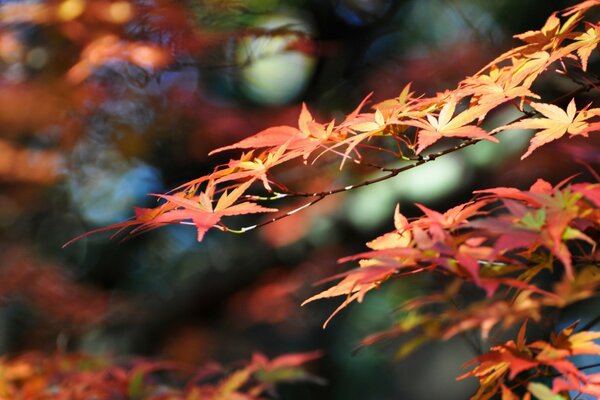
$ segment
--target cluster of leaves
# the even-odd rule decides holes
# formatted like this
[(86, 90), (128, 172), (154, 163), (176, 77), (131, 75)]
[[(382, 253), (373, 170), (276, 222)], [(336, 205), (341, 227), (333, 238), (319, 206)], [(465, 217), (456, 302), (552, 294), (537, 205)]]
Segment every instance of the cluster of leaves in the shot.
[(256, 353), (249, 362), (239, 363), (236, 367), (227, 368), (215, 363), (194, 369), (174, 362), (136, 359), (121, 362), (112, 358), (78, 353), (58, 353), (47, 356), (37, 353), (26, 354), (15, 358), (4, 358), (0, 360), (0, 398), (15, 399), (108, 399), (153, 399), (157, 400), (226, 399), (252, 400), (263, 399), (269, 393), (273, 393), (276, 384), (284, 382), (320, 381), (304, 369), (303, 365), (319, 357), (319, 352), (289, 354), (270, 359), (262, 354)]
[[(410, 222), (396, 209), (394, 230), (366, 244), (373, 250), (345, 258), (339, 261), (360, 260), (360, 268), (345, 273), (342, 281), (331, 288), (309, 299), (305, 303), (324, 298), (343, 295), (348, 296), (334, 314), (354, 300), (361, 301), (367, 292), (378, 287), (384, 281), (394, 277), (427, 272), (436, 273), (458, 279), (456, 284), (451, 285), (442, 293), (408, 302), (403, 308), (410, 313), (434, 303), (448, 304), (463, 283), (470, 283), (484, 290), (488, 297), (462, 312), (451, 309), (446, 313), (426, 314), (403, 320), (402, 324), (393, 332), (422, 328), (428, 335), (449, 338), (464, 330), (480, 327), (484, 338), (499, 321), (508, 326), (523, 318), (539, 319), (541, 306), (563, 307), (575, 301), (592, 296), (600, 282), (599, 278), (589, 279), (597, 274), (595, 264), (598, 256), (594, 240), (584, 232), (597, 232), (600, 228), (600, 184), (582, 183), (561, 188), (562, 183), (554, 187), (540, 179), (527, 192), (512, 188), (498, 188), (477, 192), (481, 195), (471, 202), (454, 207), (442, 214), (419, 204), (425, 215)], [(560, 260), (566, 272), (561, 285), (552, 293), (530, 283), (544, 270), (552, 270), (555, 258)], [(578, 266), (587, 265), (590, 267), (573, 270), (573, 257), (568, 245), (577, 247)]]
[[(154, 208), (137, 208), (133, 219), (88, 233), (110, 230), (137, 234), (169, 224), (185, 224), (195, 226), (200, 241), (210, 229), (241, 233), (284, 218), (333, 194), (379, 182), (483, 140), (497, 142), (496, 133), (515, 128), (536, 130), (523, 159), (545, 144), (562, 137), (584, 136), (600, 130), (600, 108), (576, 103), (575, 96), (583, 91), (598, 90), (599, 77), (588, 71), (589, 58), (600, 42), (600, 24), (583, 21), (587, 11), (600, 5), (598, 0), (589, 0), (549, 17), (542, 29), (515, 36), (526, 43), (501, 55), (475, 74), (458, 83), (457, 87), (430, 97), (414, 95), (408, 84), (398, 97), (375, 104), (372, 112), (362, 111), (368, 97), (342, 121), (317, 122), (304, 105), (297, 126), (275, 126), (212, 153), (236, 149), (245, 151), (240, 157), (166, 194), (157, 194), (161, 204)], [(398, 351), (401, 356), (430, 339), (447, 339), (472, 329), (480, 329), (485, 340), (497, 325), (505, 329), (525, 320), (541, 321), (541, 314), (596, 295), (599, 284), (597, 238), (600, 227), (600, 183), (570, 183), (570, 179), (554, 186), (540, 179), (527, 191), (504, 187), (479, 191), (475, 200), (440, 213), (419, 205), (425, 215), (410, 221), (396, 209), (394, 230), (368, 243), (371, 251), (348, 257), (340, 261), (360, 260), (360, 267), (333, 278), (342, 278), (341, 282), (306, 301), (343, 295), (347, 297), (332, 316), (355, 300), (360, 302), (367, 293), (392, 278), (428, 272), (445, 278), (446, 289), (402, 304), (403, 318), (393, 329), (366, 338), (364, 344), (410, 332), (418, 334)], [(600, 335), (586, 330), (575, 333), (573, 325), (546, 342), (525, 343), (524, 327), (518, 339), (496, 346), (479, 359), (480, 365), (465, 376), (479, 376), (482, 386), (474, 398), (486, 399), (501, 391), (506, 399), (516, 398), (513, 390), (521, 385), (538, 398), (551, 390), (532, 380), (556, 374), (552, 394), (573, 390), (597, 395), (598, 377), (581, 373), (567, 358), (579, 354), (599, 354), (592, 341)], [(378, 178), (319, 192), (294, 192), (277, 179), (274, 172), (280, 167), (311, 163), (333, 157), (342, 167), (349, 163), (379, 170), (384, 174)], [(284, 198), (311, 198), (299, 208), (252, 226), (235, 230), (223, 223), (225, 218), (245, 214), (277, 212), (270, 204)], [(533, 86), (546, 74), (559, 74), (579, 85), (577, 89), (553, 101), (542, 99)], [(523, 116), (493, 129), (483, 129), (491, 112), (505, 106), (514, 106)], [(485, 295), (461, 308), (453, 300), (468, 285), (480, 288)], [(407, 162), (401, 167), (385, 167), (367, 159), (372, 154), (393, 156), (395, 162)], [(432, 146), (451, 140), (453, 144), (441, 151), (431, 151)], [(546, 281), (550, 274), (560, 277), (554, 285)], [(565, 109), (559, 106), (564, 99), (569, 101)]]
[[(340, 169), (348, 162), (372, 167), (387, 173), (374, 181), (391, 178), (406, 170), (481, 140), (498, 141), (494, 133), (515, 128), (529, 128), (538, 130), (523, 158), (540, 146), (563, 136), (584, 136), (599, 129), (600, 109), (576, 105), (573, 99), (565, 111), (555, 105), (533, 101), (541, 98), (531, 90), (533, 83), (553, 66), (559, 64), (561, 73), (569, 77), (570, 69), (582, 71), (583, 76), (576, 79), (583, 85), (577, 92), (594, 88), (596, 78), (586, 72), (589, 57), (600, 41), (600, 27), (596, 24), (582, 22), (585, 10), (596, 6), (597, 2), (584, 2), (563, 12), (569, 18), (563, 22), (554, 13), (540, 30), (516, 36), (527, 43), (503, 54), (477, 73), (459, 83), (456, 89), (438, 93), (432, 97), (416, 96), (407, 85), (398, 97), (375, 104), (373, 112), (360, 112), (369, 96), (341, 122), (317, 122), (304, 105), (298, 121), (298, 127), (282, 126), (271, 127), (232, 145), (214, 150), (211, 154), (233, 149), (249, 150), (239, 157), (215, 169), (212, 173), (190, 181), (167, 194), (157, 196), (165, 202), (153, 209), (136, 209), (135, 219), (102, 229), (106, 230), (134, 228), (130, 233), (138, 233), (169, 224), (190, 224), (196, 227), (199, 241), (210, 228), (234, 232), (245, 232), (257, 226), (235, 230), (223, 224), (223, 218), (242, 214), (276, 212), (277, 208), (262, 206), (258, 202), (270, 202), (286, 197), (314, 197), (304, 208), (329, 195), (373, 183), (369, 181), (316, 193), (297, 192), (289, 189), (274, 177), (273, 170), (285, 164), (294, 165), (293, 161), (315, 162), (324, 155), (341, 156)], [(487, 132), (481, 126), (488, 113), (506, 103), (511, 103), (525, 114), (518, 120)], [(379, 166), (366, 160), (361, 152), (392, 153), (396, 159), (414, 162), (399, 169)], [(444, 151), (423, 155), (422, 152), (443, 139), (464, 139), (461, 143)], [(384, 143), (382, 147), (367, 143), (377, 139), (391, 140), (394, 150)], [(545, 118), (527, 117), (532, 114), (542, 114)], [(576, 31), (578, 26), (583, 26), (585, 31)], [(267, 191), (266, 196), (255, 191)]]
[[(360, 302), (368, 292), (379, 287), (385, 281), (393, 278), (426, 272), (438, 274), (446, 287), (442, 290), (406, 302), (399, 307), (402, 317), (393, 328), (364, 338), (362, 345), (370, 345), (381, 340), (407, 334), (413, 336), (398, 349), (397, 356), (402, 357), (428, 341), (436, 339), (446, 340), (477, 328), (485, 341), (496, 326), (504, 330), (520, 322), (529, 320), (541, 322), (543, 316), (556, 315), (559, 310), (576, 302), (596, 296), (600, 281), (599, 255), (594, 238), (600, 230), (600, 184), (583, 183), (568, 185), (564, 181), (555, 187), (539, 179), (528, 191), (522, 191), (512, 188), (498, 188), (481, 191), (474, 201), (454, 207), (442, 214), (419, 205), (425, 215), (410, 222), (396, 209), (395, 230), (385, 234), (368, 243), (372, 251), (345, 258), (340, 261), (360, 259), (360, 268), (345, 272), (341, 282), (304, 302), (330, 297), (347, 296), (332, 316), (355, 300)], [(490, 366), (485, 377), (485, 384), (475, 398), (486, 398), (497, 390), (503, 378), (514, 379), (516, 374), (493, 374)], [(487, 295), (458, 307), (459, 292), (467, 285), (478, 287)], [(558, 263), (564, 271), (560, 280), (552, 285), (547, 281)], [(472, 375), (479, 376), (485, 362)], [(595, 337), (598, 333), (580, 332)], [(494, 348), (490, 354), (498, 353), (498, 348)]]
[[(511, 382), (520, 376), (517, 386), (527, 386), (527, 392), (522, 399), (530, 399), (532, 394), (539, 399), (569, 399), (569, 391), (586, 394), (596, 397), (600, 396), (600, 382), (598, 373), (586, 375), (569, 359), (573, 356), (580, 355), (600, 355), (600, 346), (593, 341), (600, 338), (600, 332), (583, 331), (575, 333), (576, 323), (564, 329), (557, 334), (552, 334), (549, 342), (540, 340), (527, 344), (525, 334), (526, 326), (524, 322), (515, 341), (511, 340), (494, 347), (487, 353), (477, 360), (480, 364), (459, 379), (471, 376), (479, 377), (480, 387), (474, 398), (488, 399), (501, 390), (503, 400), (510, 400), (519, 398), (510, 388), (501, 382), (506, 376)], [(533, 381), (540, 378), (553, 378), (552, 390), (542, 383)]]

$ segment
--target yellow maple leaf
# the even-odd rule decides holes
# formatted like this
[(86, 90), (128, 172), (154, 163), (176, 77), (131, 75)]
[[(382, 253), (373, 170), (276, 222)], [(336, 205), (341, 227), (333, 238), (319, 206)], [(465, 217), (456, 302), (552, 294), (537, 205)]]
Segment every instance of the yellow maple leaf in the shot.
[(418, 145), (416, 153), (419, 153), (443, 137), (455, 137), (485, 139), (494, 142), (498, 142), (498, 140), (479, 127), (474, 125), (469, 125), (472, 121), (480, 116), (485, 110), (483, 106), (474, 106), (464, 111), (453, 117), (456, 106), (456, 98), (450, 98), (441, 109), (437, 118), (429, 113), (426, 117), (428, 119), (419, 119), (403, 121), (404, 124), (416, 127), (418, 128)]
[(597, 129), (596, 124), (590, 124), (586, 121), (595, 116), (600, 115), (600, 109), (593, 109), (587, 110), (587, 107), (581, 110), (577, 114), (576, 105), (573, 98), (568, 106), (566, 111), (556, 105), (531, 102), (531, 107), (546, 118), (529, 118), (494, 129), (492, 133), (509, 129), (534, 129), (539, 130), (531, 140), (527, 152), (520, 158), (523, 159), (530, 155), (535, 149), (543, 145), (559, 138), (563, 136), (567, 133), (572, 136), (580, 135), (587, 136), (588, 132)]

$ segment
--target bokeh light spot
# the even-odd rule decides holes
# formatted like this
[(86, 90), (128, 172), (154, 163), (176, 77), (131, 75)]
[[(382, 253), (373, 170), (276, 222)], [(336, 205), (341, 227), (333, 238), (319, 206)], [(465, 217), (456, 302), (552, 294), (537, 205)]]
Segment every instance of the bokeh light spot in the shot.
[(252, 36), (242, 39), (237, 48), (236, 63), (243, 66), (241, 73), (240, 88), (248, 98), (258, 103), (269, 104), (279, 104), (289, 102), (297, 98), (307, 84), (314, 69), (315, 61), (312, 56), (293, 48), (296, 42), (302, 40), (309, 40), (306, 36), (310, 30), (307, 24), (299, 18), (284, 16), (271, 16), (259, 24), (260, 28), (267, 30), (288, 30), (289, 32), (266, 33), (260, 36)]
[(64, 0), (58, 7), (56, 11), (58, 18), (64, 21), (72, 20), (80, 16), (85, 10), (86, 5), (84, 0)]
[(111, 21), (115, 23), (120, 24), (124, 23), (130, 20), (133, 15), (133, 10), (131, 5), (126, 1), (118, 1), (111, 4), (108, 11)]
[(48, 54), (45, 49), (40, 47), (36, 47), (29, 51), (27, 55), (27, 60), (26, 58), (27, 63), (30, 67), (35, 69), (39, 69), (43, 68), (46, 64), (48, 60)]

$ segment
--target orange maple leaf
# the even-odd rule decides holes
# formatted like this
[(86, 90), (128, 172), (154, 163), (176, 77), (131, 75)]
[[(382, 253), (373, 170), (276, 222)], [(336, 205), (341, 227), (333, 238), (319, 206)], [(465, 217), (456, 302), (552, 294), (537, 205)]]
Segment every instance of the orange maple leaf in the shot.
[(529, 31), (519, 34), (512, 36), (523, 41), (529, 44), (533, 44), (539, 46), (543, 48), (550, 44), (555, 40), (556, 36), (559, 32), (560, 28), (560, 19), (556, 15), (556, 13), (552, 13), (554, 14), (550, 15), (543, 27), (539, 30), (535, 31)]
[[(147, 225), (150, 230), (165, 223), (164, 219), (169, 219), (168, 223), (179, 223), (183, 221), (191, 219), (196, 227), (198, 235), (198, 241), (201, 241), (208, 230), (216, 226), (224, 216), (231, 216), (254, 213), (271, 212), (277, 211), (277, 209), (264, 207), (252, 202), (243, 202), (235, 204), (250, 186), (254, 181), (254, 179), (245, 182), (230, 192), (224, 192), (218, 200), (215, 206), (212, 205), (212, 191), (201, 192), (198, 196), (188, 199), (176, 196), (160, 194), (156, 196), (164, 199), (178, 207), (176, 209), (161, 215), (148, 222), (144, 223), (141, 227)], [(173, 219), (168, 217), (173, 215)], [(139, 226), (135, 231), (139, 230)]]
[(256, 178), (252, 178), (238, 186), (230, 192), (225, 191), (219, 198), (213, 207), (214, 183), (210, 182), (205, 191), (193, 196), (178, 192), (172, 195), (164, 194), (153, 194), (157, 197), (167, 201), (155, 208), (135, 208), (136, 215), (132, 219), (88, 232), (73, 239), (66, 243), (64, 247), (86, 236), (104, 231), (117, 230), (113, 237), (129, 228), (133, 228), (128, 235), (137, 234), (158, 228), (168, 224), (192, 224), (197, 228), (197, 241), (202, 241), (206, 232), (210, 229), (217, 226), (223, 217), (254, 213), (271, 212), (278, 211), (277, 209), (264, 207), (252, 202), (246, 202), (236, 203), (249, 187), (255, 182)]
[(298, 120), (298, 128), (286, 125), (273, 127), (268, 128), (256, 134), (231, 145), (219, 148), (212, 151), (208, 154), (210, 155), (227, 150), (236, 149), (241, 149), (278, 148), (285, 145), (288, 151), (294, 155), (288, 159), (303, 156), (306, 160), (312, 152), (322, 144), (338, 133), (334, 131), (334, 121), (324, 124), (316, 122), (304, 103)]
[(311, 297), (303, 302), (301, 306), (319, 299), (341, 296), (347, 296), (343, 303), (330, 315), (323, 325), (324, 329), (334, 316), (349, 304), (356, 300), (360, 303), (363, 299), (367, 292), (379, 287), (380, 283), (390, 278), (396, 271), (396, 267), (389, 267), (369, 266), (351, 271), (341, 275), (346, 275), (344, 279), (336, 285), (316, 295)]
[[(539, 99), (540, 97), (532, 92), (519, 81), (515, 79), (512, 69), (507, 67), (500, 69), (492, 67), (488, 74), (481, 74), (466, 78), (461, 83), (461, 93), (464, 95), (472, 95), (471, 104), (475, 104), (483, 106), (488, 110), (492, 110), (501, 104), (516, 98), (530, 97)], [(485, 117), (485, 113), (481, 113), (480, 120)]]

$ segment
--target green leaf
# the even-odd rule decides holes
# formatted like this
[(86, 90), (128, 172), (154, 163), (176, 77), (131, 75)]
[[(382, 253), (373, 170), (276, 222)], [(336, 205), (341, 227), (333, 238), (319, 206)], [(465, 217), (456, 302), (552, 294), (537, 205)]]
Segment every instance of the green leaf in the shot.
[(534, 382), (528, 383), (527, 389), (536, 398), (540, 400), (565, 400), (566, 398), (560, 394), (556, 394), (548, 387), (540, 383)]
[(545, 209), (540, 209), (534, 213), (529, 212), (525, 214), (525, 216), (521, 219), (520, 223), (526, 228), (538, 231), (542, 228), (546, 221), (546, 214)]
[(572, 193), (569, 187), (562, 191), (558, 190), (556, 191), (555, 198), (557, 199), (558, 203), (563, 209), (568, 210), (573, 210), (576, 206), (577, 202), (582, 198), (582, 194), (578, 192)]
[(291, 382), (300, 381), (305, 379), (309, 376), (304, 370), (300, 368), (288, 367), (284, 367), (268, 371), (263, 369), (256, 372), (255, 377), (260, 381), (267, 384), (271, 384), (279, 382)]
[(144, 375), (144, 371), (139, 371), (134, 373), (129, 381), (128, 390), (128, 394), (131, 399), (135, 399), (142, 398), (144, 386), (143, 387)]
[(582, 239), (580, 238), (585, 237), (587, 236), (580, 231), (580, 230), (567, 226), (564, 231), (562, 235), (562, 240), (567, 240)]

